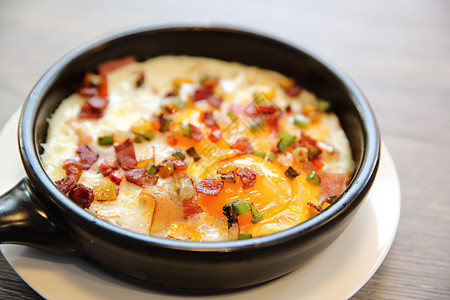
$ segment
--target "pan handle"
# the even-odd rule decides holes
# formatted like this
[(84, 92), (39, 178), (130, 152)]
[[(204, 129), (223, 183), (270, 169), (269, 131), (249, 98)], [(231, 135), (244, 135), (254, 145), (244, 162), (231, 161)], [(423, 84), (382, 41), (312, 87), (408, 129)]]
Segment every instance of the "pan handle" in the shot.
[(33, 192), (28, 178), (23, 178), (17, 184), (4, 194), (0, 196), (0, 243), (9, 243), (29, 246), (50, 252), (60, 254), (73, 255), (77, 254), (73, 243), (69, 237), (58, 229), (55, 225), (47, 216), (36, 196)]

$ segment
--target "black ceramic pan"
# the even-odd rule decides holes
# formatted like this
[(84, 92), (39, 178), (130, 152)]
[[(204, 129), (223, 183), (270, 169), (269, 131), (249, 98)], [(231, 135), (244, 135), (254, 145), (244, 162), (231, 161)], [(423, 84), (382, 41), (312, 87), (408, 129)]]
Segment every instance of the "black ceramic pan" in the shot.
[[(188, 26), (160, 27), (143, 26), (117, 32), (89, 43), (69, 53), (55, 64), (39, 81), (31, 92), (23, 107), (21, 114), (18, 134), (20, 153), (27, 176), (0, 199), (0, 242), (23, 244), (67, 255), (81, 255), (107, 272), (144, 283), (180, 289), (201, 290), (219, 290), (246, 287), (279, 277), (300, 267), (327, 247), (342, 233), (363, 201), (375, 178), (380, 156), (380, 136), (374, 115), (366, 99), (358, 88), (346, 75), (333, 65), (300, 46), (296, 46), (262, 35), (235, 29), (210, 26)], [(108, 223), (83, 210), (61, 193), (44, 171), (40, 158), (43, 150), (41, 144), (45, 142), (48, 118), (64, 98), (75, 92), (86, 71), (95, 71), (97, 65), (106, 61), (132, 55), (141, 61), (163, 54), (178, 54), (209, 57), (272, 69), (292, 77), (319, 97), (331, 101), (351, 144), (356, 171), (348, 188), (335, 203), (318, 215), (295, 227), (276, 233), (248, 240), (209, 243), (169, 240), (135, 233)]]

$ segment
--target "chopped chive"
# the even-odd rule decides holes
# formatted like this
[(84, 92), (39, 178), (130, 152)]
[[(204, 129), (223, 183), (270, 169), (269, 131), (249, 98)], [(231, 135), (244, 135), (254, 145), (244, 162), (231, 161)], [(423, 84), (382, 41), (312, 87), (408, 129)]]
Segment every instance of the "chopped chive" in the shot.
[(263, 158), (265, 158), (266, 154), (264, 151), (257, 150), (253, 150), (252, 149), (251, 154), (259, 156)]
[(195, 162), (196, 161), (197, 161), (201, 159), (199, 155), (194, 147), (190, 147), (190, 148), (186, 150), (187, 154), (193, 158)]
[(113, 143), (113, 136), (112, 135), (108, 136), (98, 137), (98, 144), (104, 146), (108, 145), (112, 145)]
[(227, 112), (227, 116), (229, 117), (232, 122), (233, 120), (233, 122), (237, 120), (237, 116), (235, 115), (233, 111), (232, 112), (231, 110)]
[(234, 210), (234, 211), (238, 216), (248, 212), (251, 210), (251, 206), (248, 200), (237, 200), (233, 202), (232, 201), (232, 206)]
[(308, 117), (301, 114), (296, 114), (294, 118), (294, 124), (299, 127), (304, 128), (311, 124), (311, 119)]
[(337, 200), (337, 196), (335, 195), (331, 196), (328, 198), (333, 202)]
[(176, 149), (175, 151), (174, 149), (173, 155), (175, 158), (183, 160), (185, 159), (185, 155), (182, 150)]
[(135, 135), (133, 139), (136, 143), (141, 143), (142, 141), (142, 139), (140, 135)]
[(289, 167), (285, 172), (285, 175), (291, 180), (292, 180), (301, 174), (301, 173), (297, 171), (290, 166)]
[(220, 175), (223, 182), (231, 183), (235, 183), (235, 175), (234, 171), (224, 174), (222, 174)]
[(328, 111), (331, 107), (331, 103), (327, 101), (323, 100), (318, 100), (317, 103), (317, 107), (318, 111), (323, 112), (324, 112)]
[(316, 173), (315, 171), (312, 171), (307, 174), (307, 180), (312, 183), (317, 184), (321, 183), (320, 182), (320, 178)]
[(154, 163), (150, 162), (148, 162), (145, 168), (148, 174), (155, 175), (159, 170)]
[(193, 137), (191, 135), (191, 129), (189, 125), (190, 124), (186, 124), (185, 123), (181, 124), (181, 127), (183, 135), (189, 138)]
[(139, 134), (140, 135), (144, 137), (146, 139), (150, 141), (154, 139), (155, 135), (154, 133), (149, 131), (144, 131), (142, 130), (138, 132)]
[(272, 151), (270, 152), (268, 157), (269, 161), (273, 162), (278, 158), (278, 154)]
[(295, 140), (295, 136), (291, 134), (285, 130), (284, 130), (280, 132), (279, 135), (280, 140), (277, 145), (278, 149), (283, 152), (286, 152), (286, 150)]
[(239, 233), (238, 239), (241, 240), (245, 239), (249, 239), (252, 238), (252, 234)]
[(251, 202), (251, 206), (252, 220), (251, 220), (254, 224), (259, 222), (264, 219), (263, 215), (260, 212), (256, 206), (252, 203)]

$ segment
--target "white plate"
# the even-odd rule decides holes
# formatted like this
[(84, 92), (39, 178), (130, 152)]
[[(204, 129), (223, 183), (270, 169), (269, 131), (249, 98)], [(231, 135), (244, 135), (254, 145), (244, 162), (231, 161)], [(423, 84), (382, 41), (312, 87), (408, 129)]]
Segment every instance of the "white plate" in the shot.
[[(381, 163), (378, 175), (368, 197), (346, 230), (333, 244), (317, 257), (301, 268), (283, 277), (257, 287), (238, 292), (208, 297), (215, 299), (278, 299), (347, 299), (359, 290), (374, 274), (385, 258), (393, 242), (399, 221), (401, 200), (399, 182), (395, 167), (387, 148), (383, 145)], [(114, 278), (90, 265), (80, 258), (54, 255), (27, 247), (14, 245), (1, 245), (0, 250), (13, 268), (31, 288), (47, 299), (162, 299), (176, 299), (189, 297), (166, 294), (134, 286)], [(17, 150), (17, 127), (18, 113), (16, 113), (6, 125), (0, 134), (0, 164), (5, 171), (0, 173), (0, 193), (5, 192), (24, 175)]]

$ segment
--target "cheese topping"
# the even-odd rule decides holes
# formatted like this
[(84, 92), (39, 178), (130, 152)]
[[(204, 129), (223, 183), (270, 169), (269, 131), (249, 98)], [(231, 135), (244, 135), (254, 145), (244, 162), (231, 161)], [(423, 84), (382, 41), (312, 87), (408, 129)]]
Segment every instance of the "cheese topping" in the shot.
[(108, 62), (99, 67), (100, 74), (87, 74), (80, 90), (63, 101), (49, 120), (48, 134), (42, 158), (46, 171), (59, 188), (78, 204), (104, 220), (133, 231), (165, 238), (199, 241), (217, 241), (261, 236), (295, 226), (323, 210), (342, 193), (353, 173), (354, 165), (349, 143), (336, 115), (327, 111), (328, 102), (318, 99), (291, 79), (276, 72), (215, 59), (183, 56), (161, 56), (141, 63), (132, 60)]

